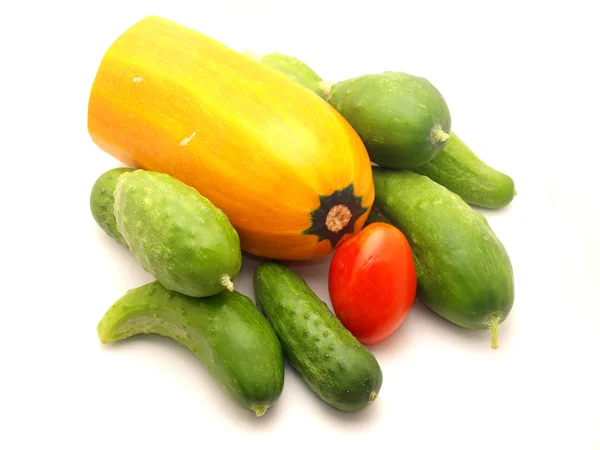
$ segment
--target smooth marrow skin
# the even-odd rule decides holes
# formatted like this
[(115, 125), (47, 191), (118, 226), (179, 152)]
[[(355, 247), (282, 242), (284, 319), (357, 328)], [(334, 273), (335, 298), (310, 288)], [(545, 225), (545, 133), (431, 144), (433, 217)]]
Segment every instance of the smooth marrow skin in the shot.
[(446, 187), (458, 195), (469, 204), (485, 208), (496, 209), (504, 207), (511, 203), (516, 194), (514, 182), (511, 177), (491, 167), (478, 157), (455, 133), (451, 132), (445, 147), (432, 161), (410, 170), (425, 176)]
[(239, 237), (225, 214), (194, 189), (169, 175), (140, 169), (120, 175), (115, 192), (114, 211), (118, 229), (143, 268), (169, 289), (195, 297), (204, 297), (216, 294), (227, 287), (233, 289), (228, 283), (235, 279), (241, 268), (242, 259)]
[[(249, 254), (270, 259), (293, 260), (311, 260), (327, 256), (335, 250), (323, 234), (306, 234), (307, 229), (320, 230), (326, 224), (314, 222), (312, 212), (320, 205), (320, 198), (352, 186), (355, 197), (361, 199), (361, 208), (370, 209), (374, 196), (369, 157), (362, 140), (346, 120), (322, 98), (275, 70), (193, 29), (161, 17), (146, 16), (119, 35), (103, 55), (90, 90), (87, 121), (88, 131), (93, 142), (101, 149), (127, 166), (169, 174), (195, 189), (225, 213), (239, 234), (242, 249)], [(367, 216), (366, 212), (354, 222), (352, 233), (360, 231)], [(351, 235), (340, 230), (341, 240)]]
[(512, 308), (514, 299), (514, 286), (512, 265), (506, 250), (482, 214), (476, 211), (456, 194), (425, 176), (405, 170), (393, 170), (373, 167), (376, 193), (375, 206), (397, 227), (405, 234), (412, 248), (417, 272), (418, 286), (417, 296), (423, 303), (440, 316), (460, 326), (471, 329), (489, 329), (493, 318), (499, 323), (505, 320)]
[(236, 291), (225, 290), (214, 296), (202, 299), (191, 297), (169, 290), (156, 281), (130, 290), (109, 308), (97, 326), (98, 335), (102, 343), (111, 343), (141, 334), (156, 334), (170, 338), (191, 351), (199, 358), (229, 397), (242, 407), (254, 411), (260, 416), (278, 399), (283, 389), (284, 377), (283, 353), (279, 342), (271, 326), (249, 298)]
[(277, 71), (323, 98), (324, 95), (319, 85), (323, 80), (314, 70), (303, 61), (295, 57), (276, 52), (259, 56), (251, 55), (256, 59), (265, 65)]
[(372, 353), (357, 340), (342, 324), (323, 301), (314, 293), (303, 279), (290, 269), (278, 262), (268, 260), (257, 267), (254, 276), (254, 287), (257, 304), (272, 325), (281, 343), (284, 355), (290, 364), (316, 395), (331, 406), (343, 411), (352, 412), (365, 408), (376, 399), (382, 384), (382, 370)]
[(343, 115), (357, 132), (365, 144), (371, 160), (382, 167), (393, 168), (413, 168), (429, 162), (444, 149), (447, 137), (451, 129), (451, 114), (442, 94), (427, 79), (402, 72), (385, 71), (380, 73), (363, 75), (333, 84), (326, 99), (335, 109)]
[(133, 171), (133, 168), (120, 167), (118, 168), (110, 169), (99, 176), (92, 187), (90, 197), (90, 209), (93, 217), (97, 224), (112, 238), (126, 247), (128, 245), (121, 234), (118, 230), (114, 213), (114, 193), (119, 176), (124, 173)]

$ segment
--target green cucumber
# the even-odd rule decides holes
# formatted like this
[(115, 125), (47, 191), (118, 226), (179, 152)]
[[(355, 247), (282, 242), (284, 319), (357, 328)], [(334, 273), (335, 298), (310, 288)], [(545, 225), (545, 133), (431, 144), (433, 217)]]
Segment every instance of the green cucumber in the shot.
[(250, 57), (279, 72), (321, 97), (324, 95), (318, 85), (323, 81), (321, 77), (304, 62), (295, 57), (276, 52), (263, 55), (257, 55), (248, 51), (243, 51), (245, 55)]
[(195, 297), (211, 296), (226, 288), (233, 291), (233, 282), (241, 268), (242, 259), (239, 236), (226, 215), (195, 189), (167, 174), (142, 170), (121, 174), (118, 180), (114, 198), (114, 211), (118, 231), (122, 234), (130, 249), (145, 270), (155, 276), (166, 288)]
[(417, 272), (418, 284), (417, 298), (441, 317), (462, 327), (475, 330), (490, 329), (492, 334), (492, 347), (497, 348), (497, 329), (510, 313), (514, 300), (514, 285), (512, 265), (506, 249), (490, 227), (485, 217), (470, 206), (456, 194), (425, 176), (406, 170), (394, 170), (374, 167), (375, 205), (391, 222), (405, 234), (411, 246)]
[[(468, 203), (472, 205), (487, 208), (501, 208), (509, 204), (516, 194), (512, 178), (494, 169), (481, 160), (454, 132), (450, 131), (449, 136), (443, 149), (429, 162), (412, 168), (409, 170), (427, 176), (458, 194)], [(314, 91), (315, 84), (323, 87), (316, 92), (323, 96), (323, 90), (327, 92), (331, 87), (332, 83), (323, 83), (320, 76), (315, 73), (308, 65), (294, 57), (272, 52), (268, 57), (268, 65), (297, 82)], [(374, 210), (365, 224), (372, 222), (380, 212)]]
[(331, 84), (321, 83), (326, 100), (348, 121), (364, 142), (371, 160), (382, 167), (402, 169), (417, 167), (431, 161), (444, 149), (451, 129), (451, 114), (443, 96), (427, 79), (402, 72), (385, 71), (380, 73), (363, 75)]
[(411, 170), (417, 173), (427, 176), (436, 182), (446, 187), (461, 197), (468, 203), (472, 205), (487, 208), (502, 208), (511, 203), (516, 194), (513, 178), (496, 170), (485, 163), (452, 131), (444, 150), (431, 161)]
[(254, 287), (257, 304), (272, 325), (282, 345), (284, 355), (290, 364), (309, 387), (320, 399), (337, 409), (350, 412), (363, 409), (376, 399), (382, 384), (382, 371), (376, 359), (343, 325), (323, 301), (319, 299), (303, 279), (290, 269), (278, 262), (268, 260), (257, 267), (254, 276)]
[(119, 167), (107, 171), (99, 176), (92, 187), (89, 202), (92, 215), (97, 224), (112, 238), (123, 245), (127, 246), (126, 241), (118, 230), (114, 214), (114, 193), (119, 176), (124, 173), (134, 171), (132, 168)]
[(97, 330), (101, 343), (111, 343), (141, 334), (157, 334), (171, 339), (193, 352), (203, 363), (228, 396), (240, 406), (253, 411), (260, 417), (281, 396), (284, 380), (284, 361), (281, 346), (271, 326), (249, 298), (237, 292), (225, 290), (211, 297), (203, 298), (190, 297), (167, 289), (158, 280), (128, 291), (109, 308), (98, 324)]
[(377, 208), (373, 205), (369, 214), (365, 222), (365, 227), (370, 224), (373, 223), (377, 222), (382, 223), (392, 224), (389, 218), (388, 218)]

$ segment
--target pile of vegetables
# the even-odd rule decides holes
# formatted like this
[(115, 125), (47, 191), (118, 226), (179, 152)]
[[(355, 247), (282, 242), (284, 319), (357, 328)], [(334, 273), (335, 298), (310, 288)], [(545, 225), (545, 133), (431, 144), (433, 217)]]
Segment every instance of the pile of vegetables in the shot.
[[(107, 344), (139, 334), (155, 333), (172, 339), (196, 354), (231, 400), (261, 416), (278, 400), (284, 386), (284, 359), (319, 398), (340, 411), (358, 411), (377, 399), (383, 380), (382, 369), (370, 349), (393, 335), (406, 319), (415, 301), (421, 301), (434, 313), (460, 327), (491, 332), (492, 348), (498, 348), (498, 326), (509, 316), (514, 300), (513, 271), (508, 253), (482, 214), (472, 207), (501, 208), (511, 203), (516, 193), (512, 179), (484, 163), (452, 130), (450, 109), (440, 92), (425, 78), (399, 72), (368, 74), (335, 83), (324, 82), (310, 67), (292, 56), (275, 53), (263, 56), (237, 52), (193, 30), (159, 17), (146, 17), (122, 34), (105, 53), (93, 84), (89, 100), (88, 129), (96, 145), (125, 165), (100, 174), (91, 188), (90, 207), (94, 220), (107, 234), (130, 251), (155, 281), (128, 291), (109, 308), (97, 326), (100, 341)], [(331, 255), (327, 275), (331, 309), (286, 262), (314, 260)], [(235, 281), (243, 265), (243, 252), (263, 259), (253, 274), (255, 301), (235, 290)]]

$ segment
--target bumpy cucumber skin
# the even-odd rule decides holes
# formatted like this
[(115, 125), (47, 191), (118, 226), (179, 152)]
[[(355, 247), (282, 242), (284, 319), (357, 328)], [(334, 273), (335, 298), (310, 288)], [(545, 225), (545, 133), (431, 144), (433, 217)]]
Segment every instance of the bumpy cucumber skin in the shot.
[(333, 84), (326, 99), (334, 108), (340, 112), (357, 132), (363, 141), (373, 162), (382, 167), (393, 168), (413, 168), (429, 162), (444, 149), (446, 143), (434, 130), (449, 134), (451, 127), (451, 117), (449, 109), (442, 95), (427, 79), (400, 72), (385, 71), (381, 73), (363, 75)]
[(211, 296), (225, 289), (224, 277), (234, 280), (241, 268), (242, 259), (239, 236), (226, 215), (193, 188), (166, 174), (151, 171), (137, 170), (120, 176), (116, 187), (114, 210), (118, 229), (143, 268), (169, 289), (195, 297)]
[(89, 203), (92, 215), (97, 224), (112, 238), (126, 247), (127, 245), (126, 241), (118, 230), (114, 213), (114, 193), (119, 176), (124, 173), (133, 171), (135, 169), (121, 167), (109, 170), (99, 176), (92, 187)]
[(342, 411), (353, 412), (364, 408), (374, 401), (381, 387), (383, 378), (381, 369), (376, 359), (342, 324), (323, 301), (319, 299), (302, 278), (279, 262), (267, 261), (257, 268), (254, 275), (254, 287), (257, 304), (271, 324), (280, 340), (284, 354), (290, 364), (318, 397), (330, 405)]
[(500, 323), (505, 320), (512, 308), (514, 300), (514, 286), (512, 265), (506, 250), (489, 225), (485, 217), (471, 207), (456, 194), (425, 176), (405, 170), (393, 170), (374, 167), (373, 172), (376, 192), (375, 205), (397, 227), (405, 234), (412, 248), (418, 279), (418, 297), (423, 303), (440, 316), (460, 326), (471, 329), (489, 329), (493, 318)]
[(469, 204), (485, 208), (495, 209), (502, 208), (511, 203), (516, 194), (514, 182), (511, 177), (492, 168), (479, 158), (455, 133), (452, 131), (443, 151), (436, 156), (432, 161), (411, 170), (422, 175), (427, 176), (436, 182), (446, 187), (458, 195)]
[(319, 83), (323, 81), (321, 77), (304, 62), (295, 57), (275, 52), (260, 56), (259, 59), (263, 64), (279, 72), (323, 98), (324, 94), (319, 87)]
[(281, 396), (284, 380), (284, 361), (280, 343), (271, 326), (249, 298), (237, 292), (225, 290), (214, 296), (201, 299), (184, 295), (167, 289), (156, 281), (130, 290), (109, 308), (99, 323), (97, 329), (101, 342), (110, 343), (140, 334), (156, 334), (170, 338), (194, 353), (205, 365), (224, 391), (240, 406), (254, 411), (260, 416)]

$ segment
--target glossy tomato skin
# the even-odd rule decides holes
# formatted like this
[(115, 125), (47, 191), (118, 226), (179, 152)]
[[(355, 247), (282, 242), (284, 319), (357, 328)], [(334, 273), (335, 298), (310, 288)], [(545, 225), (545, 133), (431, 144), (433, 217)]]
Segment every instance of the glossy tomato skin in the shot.
[(400, 230), (389, 224), (376, 222), (368, 225), (363, 230), (349, 238), (336, 250), (330, 265), (328, 286), (330, 298), (335, 314), (349, 331), (364, 345), (378, 344), (393, 334), (404, 321), (416, 298), (417, 278), (410, 246), (405, 236)]

